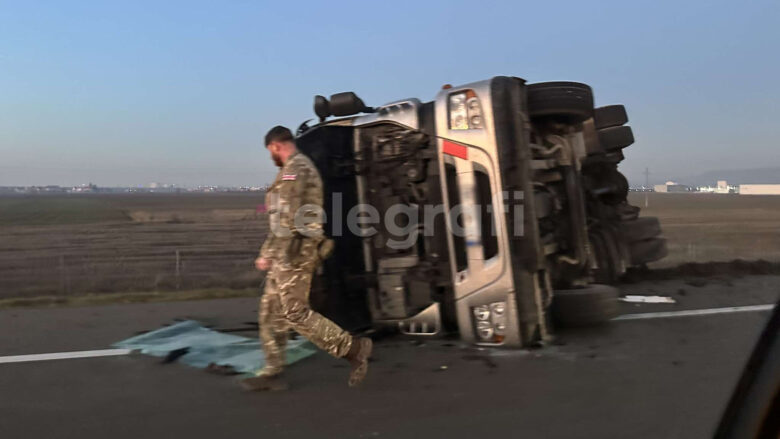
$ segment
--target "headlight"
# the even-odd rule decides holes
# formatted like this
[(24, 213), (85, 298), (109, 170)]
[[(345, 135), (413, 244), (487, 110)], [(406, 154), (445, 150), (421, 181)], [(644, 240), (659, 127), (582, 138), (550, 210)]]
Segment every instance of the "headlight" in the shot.
[(488, 305), (482, 305), (472, 308), (475, 321), (475, 330), (480, 342), (495, 343), (501, 343), (504, 339), (506, 332), (506, 302), (495, 302)]
[(469, 127), (472, 129), (482, 129), (482, 119), (481, 108), (479, 100), (476, 96), (468, 98), (467, 102), (468, 112)]
[(477, 321), (485, 321), (489, 319), (490, 315), (490, 311), (488, 306), (486, 305), (482, 305), (484, 306), (478, 306), (474, 308), (473, 309), (474, 315)]
[(477, 324), (477, 333), (480, 339), (485, 340), (491, 340), (493, 337), (494, 330), (490, 322), (486, 321), (479, 321)]
[[(496, 338), (501, 338), (502, 341), (504, 339), (503, 338), (506, 334), (506, 327), (505, 323), (495, 323), (494, 326), (494, 330)], [(495, 340), (498, 342), (501, 340)]]
[(466, 91), (457, 92), (449, 95), (449, 100), (448, 105), (450, 129), (454, 130), (483, 129), (483, 120), (480, 101), (473, 90), (464, 90)]
[(449, 108), (450, 128), (454, 130), (464, 130), (469, 129), (468, 118), (468, 112), (466, 104), (466, 92), (461, 93), (451, 94), (449, 97)]
[(506, 327), (505, 308), (505, 302), (497, 302), (490, 305), (492, 317), (492, 321), (494, 328), (496, 336), (504, 336)]

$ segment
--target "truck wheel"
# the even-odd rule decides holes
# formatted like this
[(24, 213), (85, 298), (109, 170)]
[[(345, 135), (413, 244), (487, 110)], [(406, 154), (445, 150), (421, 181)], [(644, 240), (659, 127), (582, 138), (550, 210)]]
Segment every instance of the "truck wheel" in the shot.
[(668, 252), (666, 240), (662, 238), (652, 238), (647, 240), (637, 241), (629, 244), (629, 248), (631, 256), (631, 261), (632, 265), (640, 265), (659, 260), (667, 256)]
[(552, 315), (555, 322), (560, 326), (573, 327), (595, 325), (604, 323), (618, 315), (618, 290), (610, 285), (592, 284), (586, 287), (577, 289), (555, 290), (553, 295), (552, 308)]
[(600, 129), (621, 126), (628, 122), (628, 117), (624, 105), (608, 105), (610, 106), (605, 106), (594, 109), (594, 114), (593, 118), (596, 129)]
[(620, 221), (632, 221), (638, 218), (641, 210), (639, 207), (631, 205), (627, 202), (616, 207), (615, 213), (619, 217)]
[(625, 241), (629, 243), (653, 238), (661, 234), (661, 228), (660, 223), (657, 217), (642, 217), (631, 221), (624, 221), (619, 223), (620, 234)]
[(615, 150), (608, 152), (605, 156), (605, 161), (612, 163), (617, 164), (623, 161), (625, 157), (624, 156), (621, 150)]
[(634, 143), (634, 136), (631, 127), (627, 126), (619, 126), (615, 127), (605, 128), (598, 131), (599, 141), (603, 149), (610, 151), (624, 148)]
[(529, 84), (527, 90), (528, 107), (530, 118), (546, 118), (558, 120), (565, 123), (574, 124), (580, 123), (593, 116), (593, 95), (591, 87), (585, 84), (574, 82), (545, 82), (543, 83)]
[(629, 183), (625, 176), (617, 170), (608, 170), (610, 171), (603, 172), (601, 176), (603, 182), (602, 185), (610, 190), (600, 195), (601, 201), (608, 205), (614, 206), (625, 202), (629, 192)]

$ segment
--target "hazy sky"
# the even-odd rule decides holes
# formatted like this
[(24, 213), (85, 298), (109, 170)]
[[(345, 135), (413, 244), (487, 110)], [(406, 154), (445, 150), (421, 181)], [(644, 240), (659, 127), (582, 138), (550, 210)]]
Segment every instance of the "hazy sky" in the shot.
[(780, 1), (599, 1), (549, 2), (399, 1), (377, 2), (234, 1), (14, 2), (0, 0), (0, 185), (63, 184), (132, 185), (150, 183), (253, 185), (269, 182), (275, 171), (261, 142), (266, 129), (278, 123), (293, 127), (312, 116), (312, 96), (354, 89), (369, 106), (410, 96), (430, 100), (443, 83), (460, 84), (499, 75), (515, 75), (531, 81), (574, 80), (592, 84), (598, 105), (625, 103), (638, 142), (627, 150), (622, 169), (635, 184), (645, 181), (642, 173), (647, 166), (656, 180), (693, 175), (707, 170), (780, 166)]

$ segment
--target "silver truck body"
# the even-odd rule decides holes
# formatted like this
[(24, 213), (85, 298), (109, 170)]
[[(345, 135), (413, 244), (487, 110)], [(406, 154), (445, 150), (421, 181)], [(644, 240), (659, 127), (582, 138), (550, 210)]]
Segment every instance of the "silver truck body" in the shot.
[[(529, 94), (529, 86), (520, 78), (500, 77), (440, 90), (432, 102), (406, 98), (370, 110), (355, 96), (331, 96), (330, 109), (316, 108), (322, 123), (301, 129), (297, 144), (319, 167), (325, 183), (329, 233), (336, 243), (336, 255), (326, 262), (313, 294), (313, 305), (350, 328), (392, 327), (412, 336), (435, 336), (456, 330), (463, 340), (485, 345), (528, 346), (550, 338), (554, 297), (559, 294), (562, 309), (573, 291), (582, 296), (595, 280), (612, 280), (640, 260), (632, 257), (630, 245), (621, 236), (621, 221), (635, 221), (639, 210), (627, 203), (615, 169), (622, 153), (602, 148), (594, 138), (593, 118), (579, 101), (570, 113), (540, 104), (528, 110), (536, 97), (554, 95)], [(379, 231), (371, 236), (346, 230), (342, 222), (359, 205), (372, 207), (380, 218), (371, 225)], [(331, 111), (348, 117), (326, 121), (324, 116)], [(365, 112), (351, 115), (347, 107)], [(611, 237), (609, 253), (604, 236)], [(393, 224), (400, 215), (405, 224)]]

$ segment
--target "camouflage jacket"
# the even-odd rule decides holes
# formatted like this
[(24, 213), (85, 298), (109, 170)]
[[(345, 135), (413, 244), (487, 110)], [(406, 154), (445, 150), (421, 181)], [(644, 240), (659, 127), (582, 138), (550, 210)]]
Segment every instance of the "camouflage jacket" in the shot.
[(269, 232), (260, 252), (261, 257), (282, 262), (294, 262), (298, 259), (306, 259), (307, 253), (316, 252), (318, 244), (323, 240), (323, 185), (318, 171), (309, 158), (301, 153), (295, 152), (280, 170), (266, 194), (266, 206), (269, 217)]

